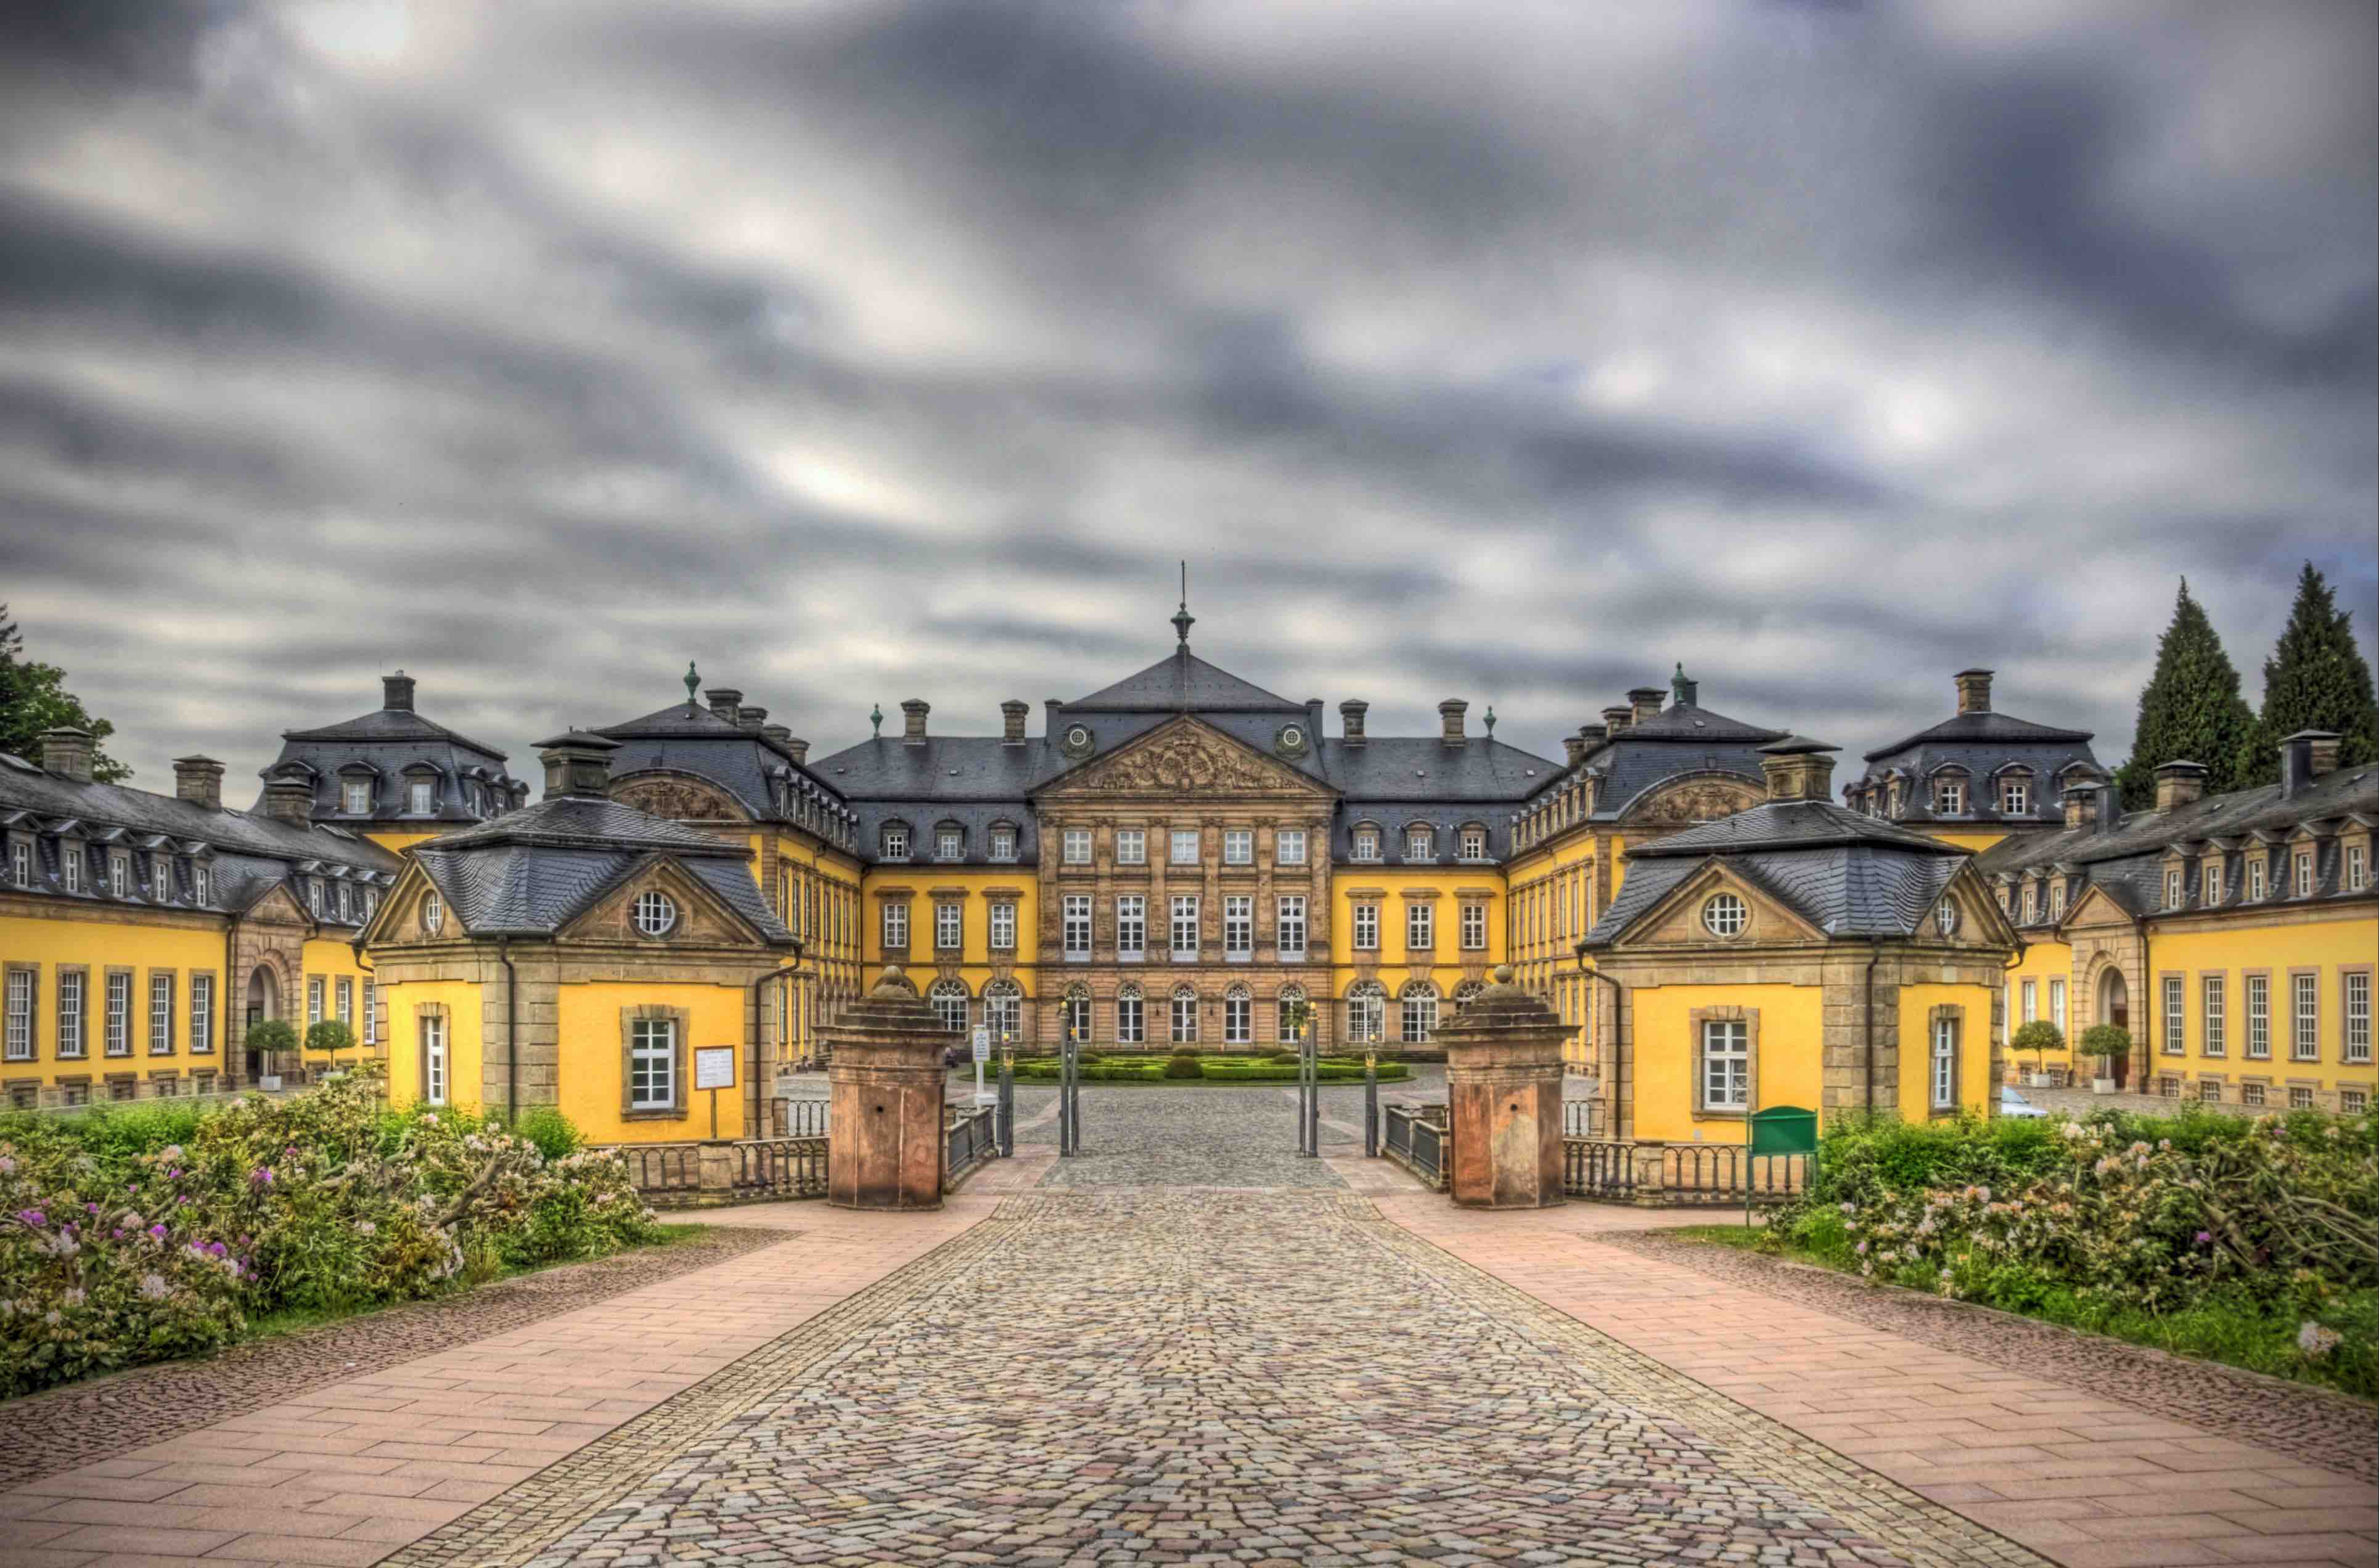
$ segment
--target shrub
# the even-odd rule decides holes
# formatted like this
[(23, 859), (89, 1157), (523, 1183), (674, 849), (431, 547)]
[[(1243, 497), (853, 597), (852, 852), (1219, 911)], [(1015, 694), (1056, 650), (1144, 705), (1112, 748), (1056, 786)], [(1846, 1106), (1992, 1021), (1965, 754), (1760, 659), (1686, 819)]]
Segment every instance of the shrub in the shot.
[(305, 1046), (308, 1051), (331, 1054), (334, 1061), (339, 1052), (355, 1050), (356, 1041), (352, 1030), (345, 1024), (334, 1019), (326, 1019), (309, 1026), (305, 1035)]
[(2078, 1048), (2081, 1055), (2101, 1060), (2128, 1055), (2132, 1048), (2132, 1039), (2128, 1030), (2112, 1024), (2096, 1024), (2084, 1031), (2079, 1039)]
[(1173, 1055), (1165, 1064), (1162, 1075), (1168, 1080), (1182, 1080), (1198, 1079), (1204, 1076), (1202, 1067), (1198, 1056), (1184, 1053)]
[(1293, 1051), (1280, 1051), (1264, 1059), (1274, 1065), (1297, 1065), (1301, 1059), (1299, 1055)]
[(2035, 1019), (2022, 1025), (2011, 1039), (2011, 1050), (2018, 1055), (2030, 1054), (2037, 1063), (2045, 1055), (2063, 1052), (2067, 1046), (2063, 1031), (2052, 1021), (2046, 1019)]
[(248, 1025), (243, 1039), (245, 1048), (251, 1051), (265, 1052), (269, 1051), (294, 1052), (299, 1048), (299, 1039), (294, 1027), (284, 1019), (266, 1019)]
[(575, 1152), (585, 1146), (585, 1139), (574, 1122), (553, 1106), (536, 1106), (520, 1113), (513, 1123), (513, 1131), (537, 1147), (547, 1160), (555, 1161)]

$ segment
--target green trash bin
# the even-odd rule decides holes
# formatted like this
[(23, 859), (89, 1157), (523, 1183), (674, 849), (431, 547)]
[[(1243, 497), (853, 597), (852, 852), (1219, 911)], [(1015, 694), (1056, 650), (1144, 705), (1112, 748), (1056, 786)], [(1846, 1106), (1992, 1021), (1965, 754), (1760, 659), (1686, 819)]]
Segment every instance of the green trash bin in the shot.
[(1750, 1162), (1761, 1156), (1799, 1154), (1805, 1158), (1805, 1177), (1814, 1175), (1817, 1139), (1817, 1115), (1814, 1110), (1792, 1106), (1778, 1106), (1754, 1113), (1750, 1119), (1746, 1164), (1744, 1173), (1745, 1224), (1749, 1225), (1755, 1185)]

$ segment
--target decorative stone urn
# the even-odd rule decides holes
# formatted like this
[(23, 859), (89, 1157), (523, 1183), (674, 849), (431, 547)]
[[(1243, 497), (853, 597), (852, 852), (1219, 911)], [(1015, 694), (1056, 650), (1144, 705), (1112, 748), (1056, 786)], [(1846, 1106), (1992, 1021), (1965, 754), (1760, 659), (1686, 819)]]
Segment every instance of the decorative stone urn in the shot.
[(864, 998), (846, 1007), (830, 1032), (829, 1084), (828, 1201), (838, 1206), (868, 1210), (932, 1210), (941, 1207), (946, 1155), (943, 1052), (951, 1037), (898, 965), (888, 965)]
[(1545, 1002), (1514, 984), (1512, 968), (1499, 965), (1489, 986), (1435, 1031), (1434, 1042), (1446, 1049), (1452, 1140), (1450, 1194), (1455, 1205), (1484, 1209), (1540, 1208), (1563, 1203), (1563, 1120), (1562, 1045), (1570, 1030)]

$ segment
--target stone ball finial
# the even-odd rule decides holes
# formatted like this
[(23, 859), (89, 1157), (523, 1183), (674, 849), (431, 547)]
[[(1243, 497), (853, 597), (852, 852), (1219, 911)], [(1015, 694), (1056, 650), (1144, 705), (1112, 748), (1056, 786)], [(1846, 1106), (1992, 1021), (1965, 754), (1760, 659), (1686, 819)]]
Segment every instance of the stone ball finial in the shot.
[(1493, 983), (1500, 986), (1507, 986), (1513, 984), (1515, 978), (1515, 971), (1510, 964), (1502, 964), (1494, 967), (1491, 973), (1491, 978)]
[(870, 999), (915, 999), (919, 995), (914, 983), (906, 977), (900, 965), (888, 962), (869, 993)]

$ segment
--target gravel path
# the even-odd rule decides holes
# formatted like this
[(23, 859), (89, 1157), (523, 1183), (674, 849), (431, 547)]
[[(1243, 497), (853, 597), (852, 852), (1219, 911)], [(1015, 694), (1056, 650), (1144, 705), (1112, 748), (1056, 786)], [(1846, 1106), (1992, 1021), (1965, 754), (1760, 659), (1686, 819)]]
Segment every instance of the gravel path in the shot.
[(1648, 1232), (1612, 1232), (1598, 1238), (1610, 1246), (1685, 1266), (1703, 1273), (2028, 1375), (2054, 1378), (2088, 1393), (2301, 1458), (2304, 1462), (2379, 1483), (2379, 1410), (2349, 1396), (1974, 1306), (1869, 1284), (1851, 1276), (1720, 1245)]
[(160, 1363), (33, 1394), (0, 1405), (0, 1485), (28, 1480), (89, 1464), (280, 1403), (294, 1394), (495, 1335), (799, 1236), (799, 1230), (718, 1227), (693, 1240), (539, 1271), (455, 1296), (364, 1314), (315, 1328), (239, 1345), (211, 1358)]

